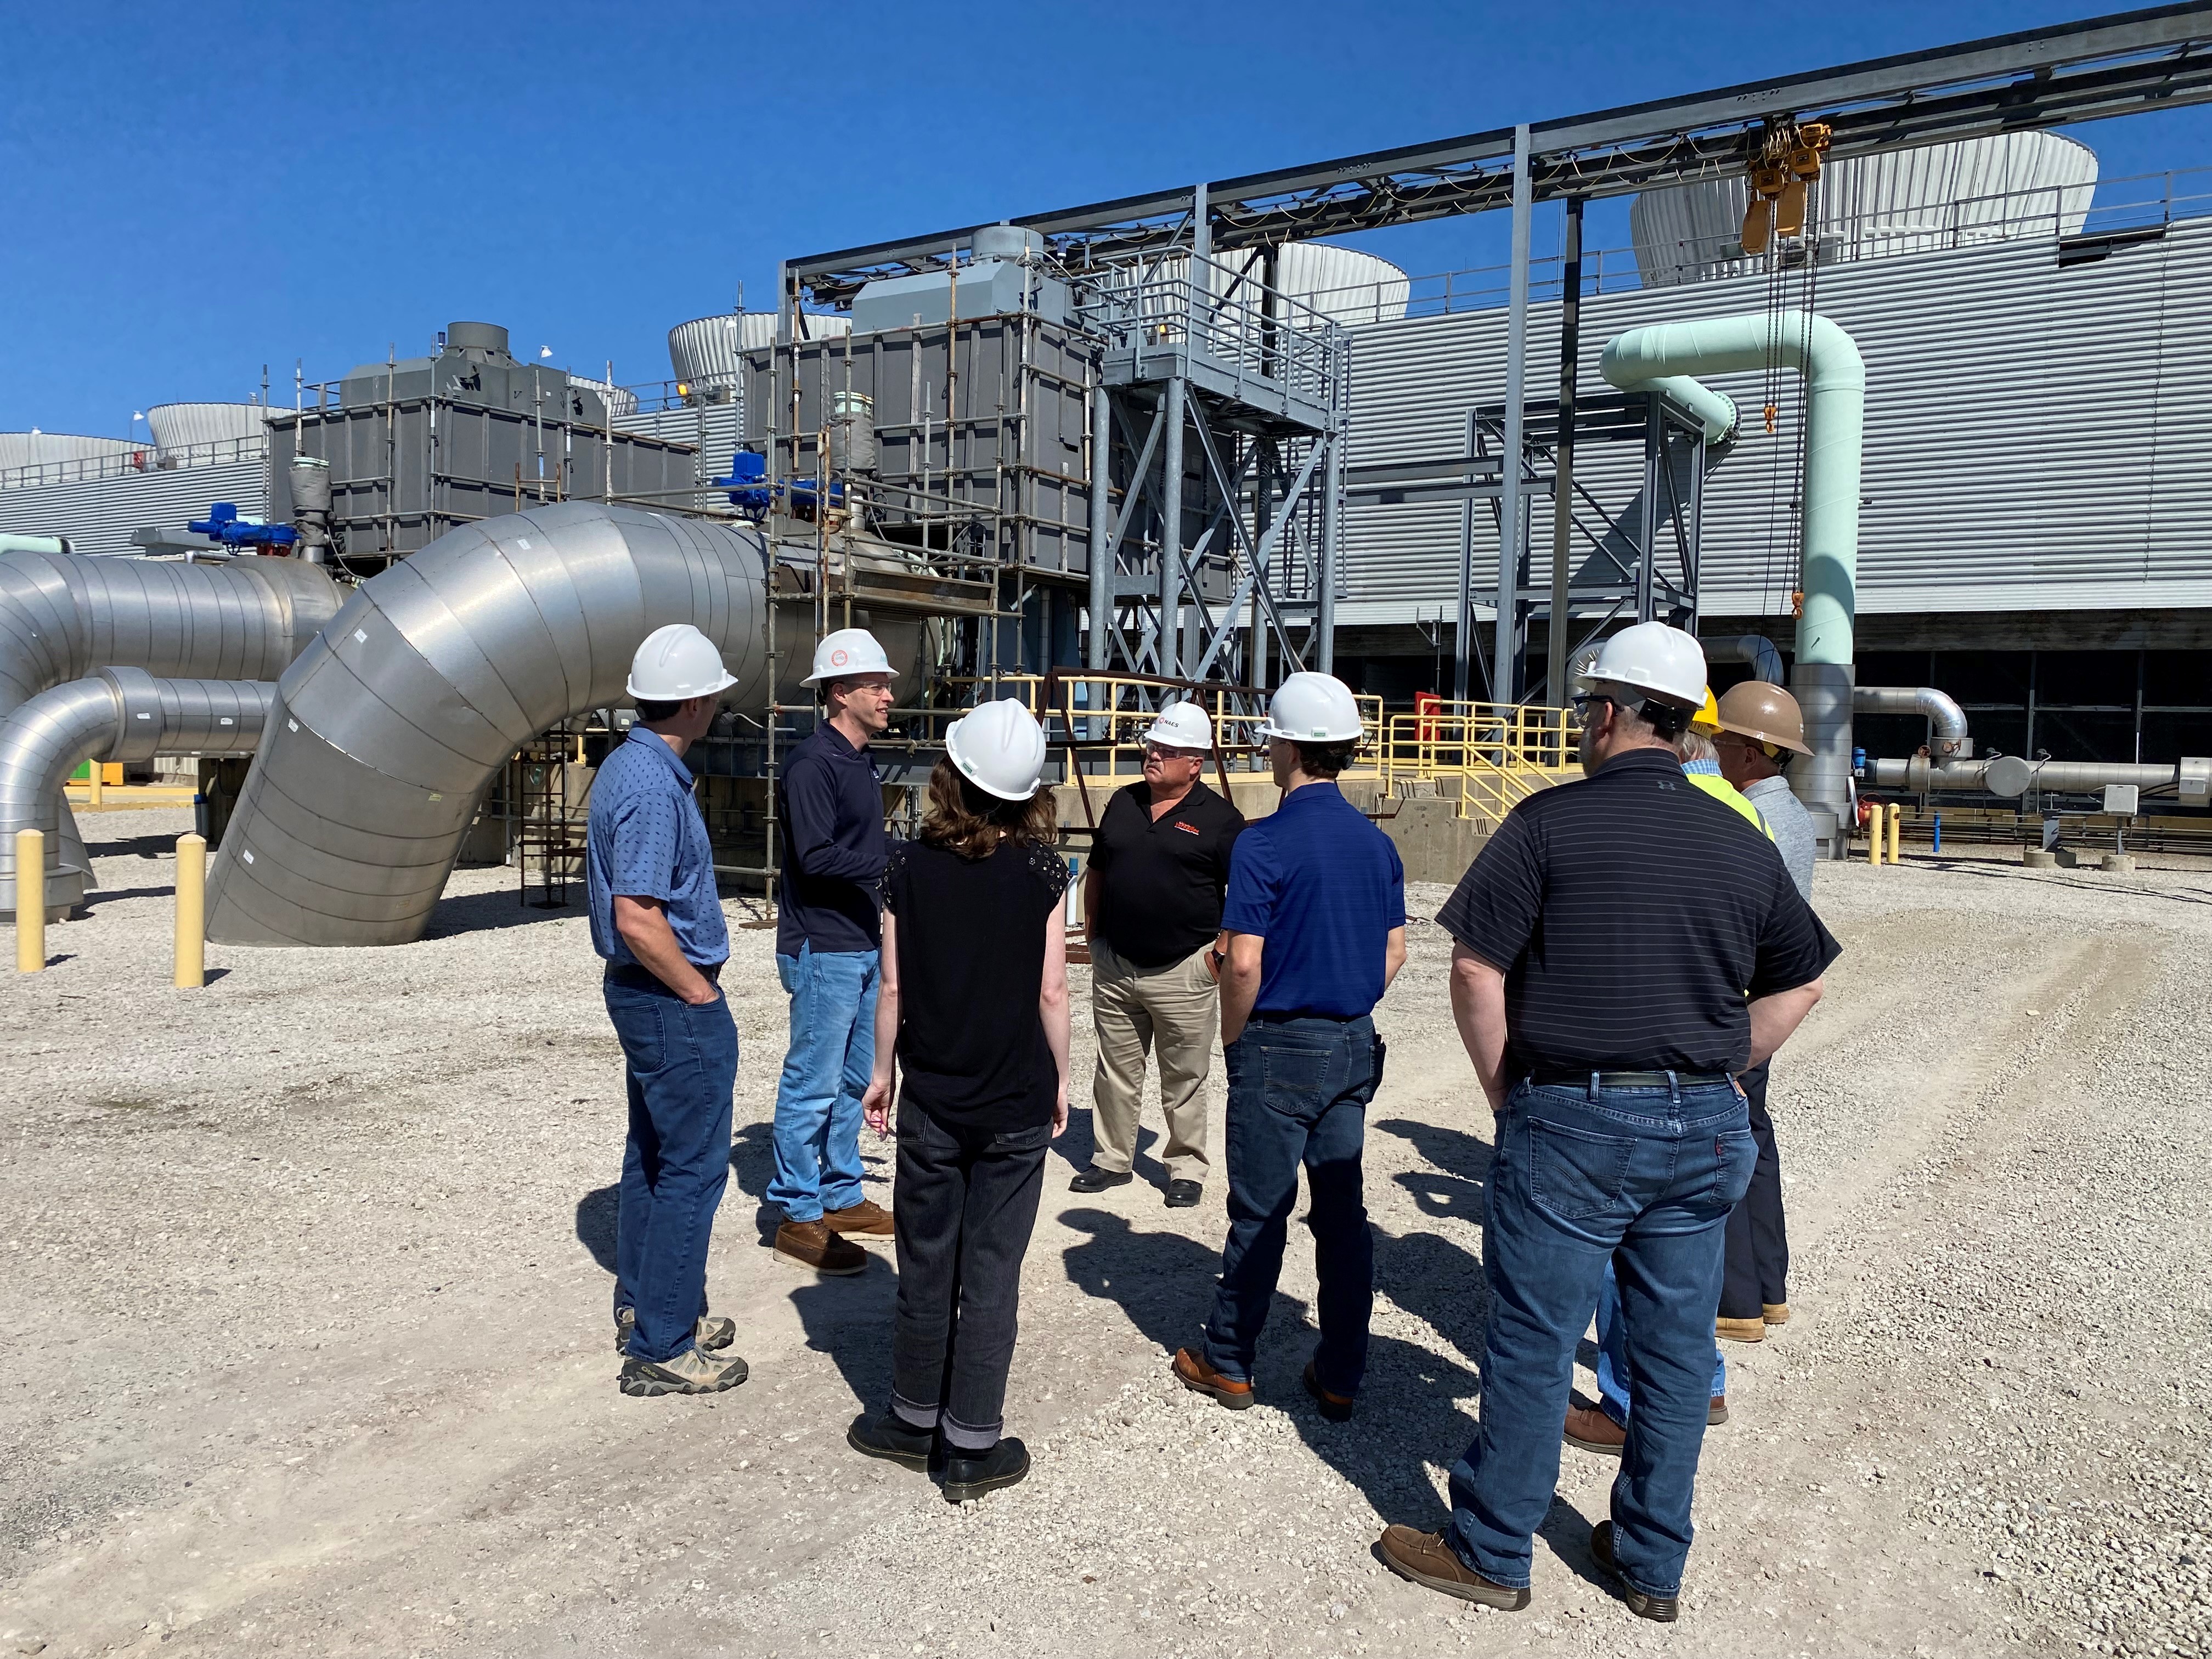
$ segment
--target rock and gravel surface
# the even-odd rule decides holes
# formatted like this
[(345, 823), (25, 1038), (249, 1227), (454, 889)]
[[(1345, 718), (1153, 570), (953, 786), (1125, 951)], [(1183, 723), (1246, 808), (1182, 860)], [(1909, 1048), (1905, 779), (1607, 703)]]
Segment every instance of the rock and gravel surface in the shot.
[[(167, 982), (173, 812), (89, 817), (102, 887), (89, 919), (51, 931), (51, 969), (0, 985), (0, 1652), (381, 1655), (657, 1651), (766, 1656), (1552, 1654), (2212, 1654), (2212, 1122), (2203, 1079), (2212, 1036), (2212, 873), (2172, 869), (2120, 878), (1970, 862), (1822, 869), (1816, 903), (1848, 951), (1773, 1083), (1796, 1250), (1792, 1322), (1771, 1342), (1730, 1351), (1732, 1421), (1708, 1437), (1683, 1623), (1668, 1631), (1634, 1620), (1596, 1581), (1587, 1544), (1613, 1466), (1569, 1449), (1537, 1558), (1534, 1604), (1518, 1615), (1475, 1610), (1397, 1581), (1368, 1552), (1385, 1521), (1441, 1524), (1444, 1472), (1473, 1430), (1483, 1308), (1478, 1211), (1490, 1145), (1443, 997), (1448, 941), (1419, 921), (1407, 973), (1379, 1012), (1392, 1067), (1370, 1118), (1368, 1183), (1381, 1286), (1369, 1389), (1352, 1424), (1324, 1423), (1298, 1390), (1315, 1281), (1297, 1231), (1250, 1412), (1233, 1415), (1170, 1385), (1164, 1354), (1196, 1332), (1224, 1225), (1219, 1178), (1196, 1212), (1167, 1212), (1149, 1181), (1086, 1199), (1064, 1190), (1090, 1149), (1085, 1113), (1056, 1149), (1029, 1267), (1010, 1418), (1036, 1456), (1028, 1484), (956, 1509), (922, 1479), (854, 1456), (843, 1430), (886, 1393), (891, 1267), (817, 1283), (762, 1249), (769, 1114), (785, 1018), (767, 933), (740, 930), (729, 976), (744, 1042), (732, 1175), (710, 1271), (716, 1309), (737, 1316), (753, 1380), (712, 1401), (619, 1397), (606, 1304), (622, 1085), (580, 916), (521, 908), (507, 871), (460, 872), (426, 941), (349, 954), (210, 949), (212, 983), (182, 994)], [(869, 1140), (872, 1191), (888, 1199), (889, 1159)]]

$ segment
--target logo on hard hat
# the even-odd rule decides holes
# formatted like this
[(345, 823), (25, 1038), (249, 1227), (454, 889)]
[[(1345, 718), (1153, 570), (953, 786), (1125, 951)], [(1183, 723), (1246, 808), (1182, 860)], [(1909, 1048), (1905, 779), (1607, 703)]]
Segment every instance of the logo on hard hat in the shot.
[(843, 666), (848, 659), (847, 651), (842, 647), (831, 652), (830, 661), (833, 666)]

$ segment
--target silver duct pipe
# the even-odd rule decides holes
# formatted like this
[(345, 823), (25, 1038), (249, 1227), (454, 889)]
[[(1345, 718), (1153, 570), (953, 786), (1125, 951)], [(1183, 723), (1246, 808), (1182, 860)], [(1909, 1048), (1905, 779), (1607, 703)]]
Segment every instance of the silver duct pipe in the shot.
[(1973, 750), (1966, 714), (1953, 698), (1936, 688), (1854, 686), (1851, 703), (1856, 713), (1921, 714), (1934, 725), (1930, 749), (1937, 761), (1972, 761)]
[(2031, 788), (2052, 793), (2094, 793), (2109, 785), (2133, 785), (2146, 790), (2174, 787), (2184, 795), (2200, 800), (2205, 786), (2197, 781), (2212, 774), (2212, 762), (2185, 758), (2179, 766), (2094, 762), (2036, 762), (2009, 755), (1980, 762), (1940, 763), (1923, 757), (1869, 761), (1869, 781), (1872, 787), (1914, 792), (1984, 792), (2007, 798), (2021, 797)]
[(611, 505), (568, 501), (456, 529), (365, 583), (281, 679), (267, 733), (210, 874), (207, 934), (222, 943), (333, 945), (409, 943), (422, 934), (483, 794), (514, 750), (538, 733), (592, 707), (622, 704), (630, 656), (647, 633), (672, 622), (691, 622), (716, 642), (738, 681), (726, 696), (741, 706), (767, 700), (765, 546), (761, 532)]
[(48, 904), (64, 911), (83, 899), (90, 870), (80, 842), (70, 848), (63, 837), (64, 782), (83, 762), (140, 762), (161, 754), (240, 755), (254, 752), (276, 690), (273, 684), (156, 678), (128, 666), (102, 669), (98, 674), (44, 690), (0, 724), (0, 915), (13, 915), (15, 833), (28, 828), (45, 831)]
[(1702, 637), (1699, 641), (1708, 664), (1721, 662), (1744, 662), (1753, 666), (1753, 678), (1780, 687), (1786, 684), (1782, 658), (1778, 647), (1765, 635), (1747, 635), (1732, 636)]

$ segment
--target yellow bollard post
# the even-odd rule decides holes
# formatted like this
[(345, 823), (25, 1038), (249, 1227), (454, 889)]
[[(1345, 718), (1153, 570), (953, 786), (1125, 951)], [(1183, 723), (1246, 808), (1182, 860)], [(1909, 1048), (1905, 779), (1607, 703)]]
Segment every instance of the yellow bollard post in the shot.
[(1889, 811), (1888, 845), (1888, 861), (1893, 866), (1899, 863), (1899, 845), (1902, 805), (1893, 804)]
[(102, 804), (102, 792), (104, 779), (104, 768), (102, 763), (96, 758), (88, 762), (88, 805), (98, 809)]
[(35, 828), (19, 830), (15, 837), (15, 902), (17, 963), (19, 972), (40, 972), (46, 964), (45, 927), (46, 921), (45, 836)]
[(1869, 816), (1869, 838), (1868, 861), (1871, 866), (1879, 867), (1881, 862), (1884, 813), (1882, 806), (1877, 803), (1870, 805)]
[(174, 985), (179, 988), (199, 988), (204, 984), (204, 904), (206, 840), (198, 834), (185, 834), (177, 842), (176, 904), (174, 952)]

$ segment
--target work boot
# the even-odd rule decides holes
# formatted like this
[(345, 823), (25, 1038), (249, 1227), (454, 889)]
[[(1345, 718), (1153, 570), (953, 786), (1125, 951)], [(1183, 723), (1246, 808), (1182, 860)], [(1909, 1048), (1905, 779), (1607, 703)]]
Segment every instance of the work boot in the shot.
[[(1570, 1406), (1562, 1435), (1566, 1443), (1593, 1454), (1616, 1457), (1622, 1455), (1627, 1431), (1599, 1407)], [(1729, 1420), (1727, 1403), (1723, 1395), (1714, 1395), (1709, 1401), (1708, 1427), (1723, 1425)]]
[(1729, 1416), (1725, 1395), (1713, 1395), (1709, 1401), (1708, 1427), (1718, 1426), (1727, 1424)]
[(1630, 1610), (1640, 1617), (1657, 1622), (1675, 1622), (1679, 1617), (1679, 1596), (1656, 1596), (1635, 1587), (1622, 1577), (1613, 1554), (1613, 1522), (1609, 1519), (1601, 1522), (1592, 1530), (1591, 1551), (1597, 1566), (1612, 1582)]
[(734, 1355), (710, 1357), (695, 1346), (663, 1361), (654, 1362), (632, 1358), (625, 1359), (618, 1380), (619, 1391), (629, 1396), (653, 1397), (669, 1394), (696, 1395), (719, 1392), (744, 1382), (750, 1372), (745, 1360)]
[(1786, 1302), (1776, 1304), (1762, 1304), (1762, 1323), (1771, 1326), (1785, 1325), (1790, 1318), (1790, 1309)]
[(1763, 1319), (1735, 1319), (1719, 1317), (1715, 1320), (1715, 1330), (1717, 1339), (1748, 1344), (1761, 1342), (1765, 1339), (1766, 1326)]
[(1094, 1194), (1129, 1183), (1134, 1178), (1130, 1171), (1113, 1171), (1103, 1170), (1093, 1164), (1076, 1175), (1070, 1182), (1069, 1191), (1086, 1194)]
[(946, 1460), (942, 1489), (946, 1500), (956, 1504), (978, 1498), (989, 1492), (1020, 1482), (1030, 1471), (1030, 1459), (1024, 1443), (1018, 1438), (1004, 1437), (986, 1452), (950, 1451)]
[(926, 1472), (935, 1444), (935, 1431), (916, 1427), (887, 1409), (878, 1416), (861, 1416), (848, 1429), (848, 1445), (866, 1455), (893, 1462), (918, 1472)]
[[(726, 1317), (702, 1315), (695, 1326), (695, 1344), (702, 1350), (717, 1352), (728, 1348), (734, 1341), (734, 1322)], [(617, 1310), (615, 1316), (616, 1333), (615, 1346), (617, 1354), (626, 1354), (628, 1343), (635, 1328), (635, 1308), (624, 1307)]]
[(1255, 1402), (1250, 1382), (1233, 1380), (1218, 1372), (1200, 1354), (1187, 1347), (1177, 1350), (1172, 1362), (1173, 1372), (1187, 1389), (1211, 1396), (1224, 1407), (1235, 1411), (1248, 1408)]
[(840, 1210), (825, 1211), (821, 1221), (832, 1231), (840, 1235), (857, 1235), (874, 1237), (892, 1237), (896, 1231), (892, 1212), (865, 1197), (856, 1204)]
[(1348, 1421), (1353, 1414), (1356, 1401), (1355, 1397), (1336, 1394), (1321, 1386), (1314, 1363), (1310, 1359), (1303, 1372), (1302, 1380), (1306, 1391), (1316, 1402), (1324, 1419), (1340, 1423)]
[(1194, 1207), (1201, 1201), (1203, 1188), (1200, 1182), (1187, 1179), (1172, 1179), (1166, 1184), (1164, 1198), (1165, 1207)]
[(1407, 1580), (1456, 1598), (1508, 1611), (1522, 1610), (1528, 1605), (1532, 1594), (1527, 1587), (1511, 1588), (1492, 1582), (1462, 1561), (1440, 1533), (1423, 1533), (1401, 1523), (1387, 1527), (1376, 1543), (1376, 1551), (1386, 1565)]
[(829, 1276), (853, 1276), (866, 1271), (869, 1258), (866, 1252), (833, 1231), (821, 1219), (802, 1222), (787, 1220), (780, 1226), (775, 1238), (774, 1255), (781, 1261)]

